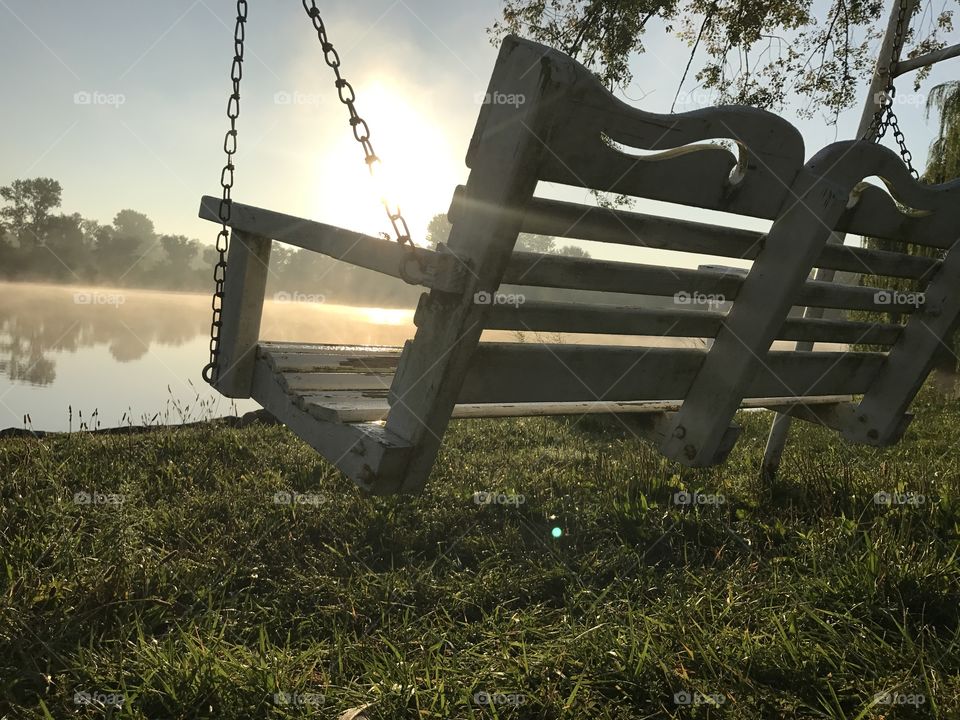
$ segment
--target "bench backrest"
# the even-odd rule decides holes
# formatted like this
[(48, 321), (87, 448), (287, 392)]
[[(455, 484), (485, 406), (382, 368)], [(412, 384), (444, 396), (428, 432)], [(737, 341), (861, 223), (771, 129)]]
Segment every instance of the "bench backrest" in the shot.
[[(936, 187), (917, 184), (893, 152), (869, 142), (835, 142), (804, 163), (803, 138), (789, 122), (761, 109), (727, 106), (673, 115), (649, 114), (618, 101), (584, 66), (544, 46), (511, 37), (505, 40), (486, 97), (513, 99), (510, 104), (487, 103), (482, 109), (466, 160), (472, 173), (451, 204), (449, 250), (469, 268), (466, 294), (434, 292), (424, 296), (417, 313), (418, 333), (401, 360), (388, 425), (404, 437), (442, 433), (483, 328), (716, 338), (708, 351), (657, 350), (663, 371), (650, 374), (645, 350), (632, 347), (539, 345), (487, 348), (491, 371), (485, 396), (489, 402), (685, 399), (679, 412), (663, 417), (656, 430), (663, 452), (692, 466), (717, 463), (729, 448), (729, 421), (744, 398), (866, 393), (861, 405), (821, 413), (818, 419), (862, 442), (889, 443), (902, 434), (904, 411), (930, 368), (934, 351), (960, 314), (960, 293), (950, 290), (960, 277), (960, 257), (955, 249), (939, 258), (907, 255), (906, 242), (948, 251), (960, 237), (960, 182)], [(512, 252), (520, 231), (750, 260), (748, 275)], [(774, 221), (768, 233), (538, 198), (534, 193), (540, 180)], [(502, 284), (675, 297), (676, 311), (577, 303), (483, 304)], [(904, 327), (883, 321), (895, 296), (876, 289), (809, 280), (813, 267), (916, 280), (925, 296), (895, 308), (913, 317)], [(774, 339), (861, 343), (890, 347), (888, 352), (770, 352)], [(883, 251), (828, 244), (835, 231), (869, 235), (900, 243), (903, 251)], [(800, 319), (793, 310), (806, 307), (862, 311), (865, 321)], [(695, 304), (696, 298), (732, 300), (724, 315)], [(884, 188), (861, 182), (872, 175), (883, 179)], [(736, 152), (709, 141), (730, 140)]]

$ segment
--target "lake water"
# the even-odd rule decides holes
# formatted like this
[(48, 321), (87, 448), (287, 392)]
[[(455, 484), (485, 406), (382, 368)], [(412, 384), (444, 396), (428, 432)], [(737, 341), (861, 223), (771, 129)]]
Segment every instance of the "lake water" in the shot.
[[(28, 426), (35, 430), (77, 430), (84, 422), (89, 429), (130, 424), (176, 423), (241, 413), (259, 407), (252, 401), (230, 401), (209, 388), (199, 375), (207, 360), (210, 296), (187, 293), (13, 283), (0, 283), (0, 428)], [(363, 308), (267, 300), (264, 310), (262, 336), (271, 340), (363, 344), (400, 345), (413, 334), (412, 310)]]
[[(227, 400), (208, 387), (199, 374), (207, 361), (210, 297), (202, 294), (0, 282), (0, 429), (12, 427), (51, 431), (128, 425), (180, 423), (245, 412), (259, 407), (255, 402)], [(260, 337), (271, 340), (346, 344), (401, 345), (414, 334), (413, 310), (354, 307), (315, 303), (266, 300)], [(528, 340), (704, 347), (699, 339), (659, 339), (596, 335), (536, 336)], [(484, 340), (518, 340), (516, 333), (487, 332)]]

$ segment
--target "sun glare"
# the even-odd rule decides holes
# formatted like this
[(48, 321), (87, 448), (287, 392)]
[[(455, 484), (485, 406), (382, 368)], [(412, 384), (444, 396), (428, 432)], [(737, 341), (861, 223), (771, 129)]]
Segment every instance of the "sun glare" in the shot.
[(422, 245), (427, 224), (433, 215), (446, 211), (456, 180), (456, 171), (444, 130), (427, 114), (385, 82), (357, 88), (357, 110), (370, 126), (370, 140), (381, 162), (375, 164), (372, 178), (363, 160), (363, 153), (348, 127), (343, 127), (343, 133), (323, 147), (324, 156), (317, 169), (317, 216), (342, 226), (370, 233), (393, 232), (382, 205), (383, 198), (394, 208), (402, 210), (415, 243)]
[(412, 311), (405, 309), (371, 308), (365, 308), (362, 310), (368, 322), (379, 325), (392, 325), (397, 326), (412, 323), (413, 315)]

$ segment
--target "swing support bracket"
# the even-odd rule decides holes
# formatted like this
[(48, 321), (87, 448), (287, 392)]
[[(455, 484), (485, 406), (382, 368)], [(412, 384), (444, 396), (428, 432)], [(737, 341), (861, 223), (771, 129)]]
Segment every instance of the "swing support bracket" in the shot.
[(891, 70), (891, 76), (897, 77), (912, 71), (949, 59), (960, 56), (960, 43), (933, 51), (928, 53), (894, 63)]

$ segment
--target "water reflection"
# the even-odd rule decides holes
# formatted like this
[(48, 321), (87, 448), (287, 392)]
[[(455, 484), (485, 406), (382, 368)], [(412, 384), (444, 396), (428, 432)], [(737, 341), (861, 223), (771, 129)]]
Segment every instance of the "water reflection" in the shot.
[[(204, 295), (136, 290), (4, 283), (0, 285), (0, 371), (10, 382), (44, 386), (56, 380), (56, 365), (51, 355), (103, 345), (115, 362), (126, 363), (142, 359), (156, 346), (178, 347), (209, 332), (210, 299)], [(264, 309), (262, 336), (272, 339), (311, 342), (382, 344), (400, 344), (412, 334), (412, 311), (403, 309), (355, 308), (267, 300)]]
[[(200, 372), (208, 358), (210, 296), (198, 294), (0, 282), (0, 427), (27, 427), (37, 430), (77, 429), (81, 416), (92, 429), (94, 416), (102, 426), (186, 422), (256, 409), (255, 402), (226, 400), (201, 381)], [(284, 301), (282, 297), (265, 302), (261, 336), (273, 340), (288, 341), (400, 345), (413, 334), (412, 310), (350, 307)]]
[(0, 369), (10, 381), (42, 385), (52, 383), (56, 377), (56, 367), (50, 355), (54, 353), (73, 353), (84, 347), (104, 345), (116, 362), (129, 362), (144, 357), (153, 343), (181, 345), (202, 331), (197, 296), (91, 289), (25, 284), (5, 284), (0, 289)]

